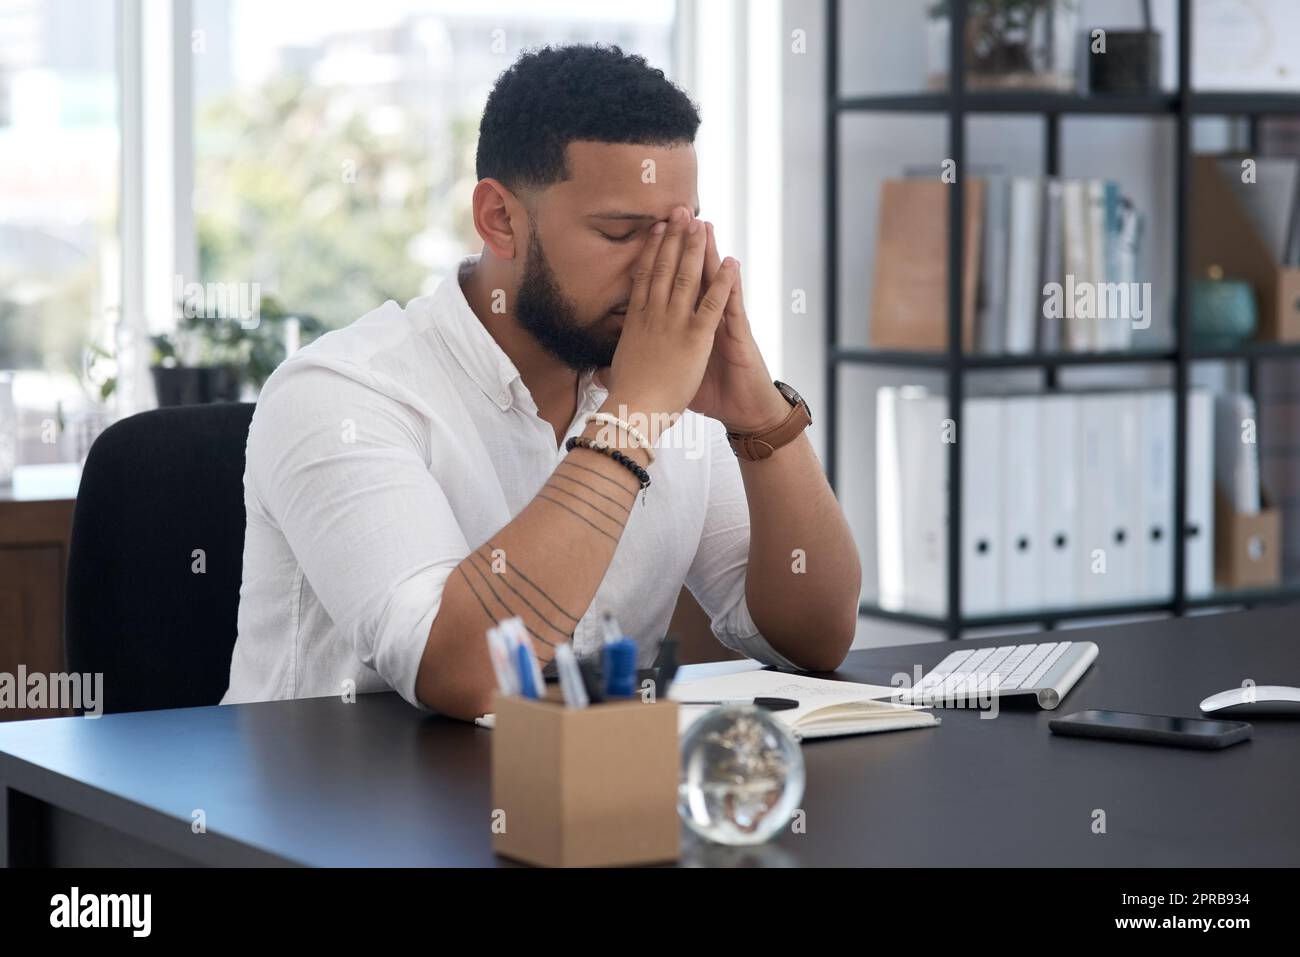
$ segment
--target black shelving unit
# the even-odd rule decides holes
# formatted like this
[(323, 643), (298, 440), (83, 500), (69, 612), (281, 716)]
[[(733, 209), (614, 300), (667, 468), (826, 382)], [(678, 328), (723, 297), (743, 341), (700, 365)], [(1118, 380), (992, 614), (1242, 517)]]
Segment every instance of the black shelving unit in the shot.
[[(1188, 314), (1187, 234), (1191, 170), (1191, 123), (1196, 116), (1238, 116), (1250, 119), (1252, 143), (1258, 115), (1300, 113), (1300, 94), (1195, 92), (1191, 87), (1191, 1), (1178, 0), (1178, 78), (1176, 90), (1129, 95), (1082, 95), (1073, 93), (966, 91), (963, 45), (967, 0), (950, 0), (949, 89), (945, 92), (844, 96), (840, 89), (840, 0), (827, 0), (826, 116), (826, 276), (827, 470), (833, 486), (837, 479), (840, 375), (845, 365), (916, 368), (944, 373), (949, 415), (960, 436), (965, 375), (972, 371), (1002, 368), (1043, 370), (1046, 389), (1054, 390), (1059, 367), (1158, 364), (1171, 369), (1175, 402), (1173, 595), (1167, 600), (1050, 609), (985, 616), (961, 615), (961, 444), (948, 445), (947, 614), (931, 615), (891, 611), (863, 604), (860, 614), (903, 623), (944, 629), (948, 638), (958, 638), (964, 629), (1037, 623), (1048, 629), (1065, 620), (1151, 612), (1186, 613), (1188, 609), (1300, 602), (1300, 585), (1190, 597), (1185, 594), (1186, 406), (1191, 362), (1211, 360), (1245, 360), (1250, 383), (1258, 360), (1300, 358), (1300, 344), (1248, 343), (1232, 348), (1196, 349), (1189, 343)], [(1045, 175), (1058, 176), (1060, 171), (1060, 117), (1072, 115), (1143, 115), (1171, 117), (1175, 125), (1175, 168), (1173, 346), (1153, 351), (1004, 355), (964, 354), (961, 335), (963, 230), (950, 227), (964, 220), (965, 119), (976, 114), (1031, 114), (1044, 118)], [(949, 192), (947, 350), (939, 352), (884, 351), (841, 344), (839, 314), (840, 120), (854, 113), (923, 113), (943, 115), (947, 122), (947, 157), (955, 159), (958, 175)]]

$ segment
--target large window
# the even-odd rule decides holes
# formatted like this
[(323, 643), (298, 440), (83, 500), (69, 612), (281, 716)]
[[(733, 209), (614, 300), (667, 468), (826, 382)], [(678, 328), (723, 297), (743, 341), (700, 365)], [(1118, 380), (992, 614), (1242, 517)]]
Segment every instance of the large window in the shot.
[(527, 46), (577, 41), (617, 43), (673, 73), (674, 0), (610, 3), (599, 0), (440, 2), (425, 0), (369, 0), (363, 4), (249, 0), (195, 0), (193, 25), (194, 209), (201, 282), (254, 283), (286, 310), (311, 314), (330, 326), (344, 325), (389, 298), (405, 303), (451, 273), (459, 257), (478, 248), (469, 215), (478, 120), (493, 79)]
[[(269, 298), (283, 311), (340, 327), (390, 298), (402, 302), (432, 290), (478, 242), (469, 216), (478, 121), (493, 80), (525, 49), (550, 43), (605, 42), (643, 55), (699, 98), (722, 145), (734, 134), (730, 45), (744, 30), (712, 26), (707, 58), (697, 50), (699, 6), (687, 0), (547, 0), (0, 0), (0, 375), (12, 375), (19, 412), (18, 464), (79, 460), (93, 437), (111, 418), (151, 406), (154, 392), (151, 366), (165, 356), (152, 337), (174, 330), (184, 312), (177, 292), (199, 282), (242, 291), (256, 284), (264, 316)], [(723, 237), (739, 221), (733, 154), (716, 145), (701, 152), (701, 186)]]
[(0, 0), (0, 369), (12, 372), (19, 413), (18, 462), (53, 462), (77, 457), (76, 423), (81, 414), (95, 407), (102, 379), (84, 373), (89, 350), (103, 344), (118, 304), (119, 268), (118, 216), (120, 147), (117, 112), (114, 3), (82, 0)]

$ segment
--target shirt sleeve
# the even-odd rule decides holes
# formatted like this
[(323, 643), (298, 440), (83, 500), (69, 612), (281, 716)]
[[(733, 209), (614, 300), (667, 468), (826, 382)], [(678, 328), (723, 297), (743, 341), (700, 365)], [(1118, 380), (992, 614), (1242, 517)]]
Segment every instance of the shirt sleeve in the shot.
[(378, 389), (366, 371), (341, 361), (332, 366), (290, 361), (277, 370), (260, 397), (248, 438), (247, 469), (251, 490), (281, 530), (316, 596), (340, 633), (350, 642), (361, 663), (373, 669), (410, 704), (427, 711), (415, 694), (417, 670), (449, 575), (470, 551), (444, 492), (428, 469), (429, 426), (419, 411)]
[(801, 670), (772, 647), (760, 633), (748, 611), (745, 590), (750, 534), (748, 504), (737, 460), (727, 441), (721, 423), (707, 418), (711, 433), (709, 443), (710, 462), (707, 507), (701, 539), (686, 579), (686, 585), (711, 620), (712, 631), (722, 645), (763, 663), (792, 670)]

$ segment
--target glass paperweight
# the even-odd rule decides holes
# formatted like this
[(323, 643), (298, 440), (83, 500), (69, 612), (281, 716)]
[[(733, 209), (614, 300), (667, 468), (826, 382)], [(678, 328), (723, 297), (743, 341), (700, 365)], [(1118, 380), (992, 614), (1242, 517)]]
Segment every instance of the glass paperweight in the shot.
[(751, 705), (729, 705), (709, 711), (689, 728), (681, 743), (681, 771), (678, 802), (679, 813), (690, 829), (703, 839), (725, 845), (751, 845), (765, 842), (784, 827), (802, 800), (805, 784), (805, 770), (800, 745), (786, 728), (770, 714)]

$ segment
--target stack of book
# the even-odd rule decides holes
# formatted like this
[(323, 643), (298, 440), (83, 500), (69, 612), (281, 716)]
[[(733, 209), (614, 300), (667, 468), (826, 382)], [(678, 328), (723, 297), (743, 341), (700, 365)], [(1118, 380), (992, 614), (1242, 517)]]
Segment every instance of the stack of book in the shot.
[[(1144, 217), (1113, 181), (1010, 176), (990, 171), (972, 179), (967, 187), (964, 224), (963, 349), (986, 354), (1117, 351), (1129, 350), (1133, 330), (1151, 323), (1149, 288), (1138, 281)], [(919, 167), (883, 184), (872, 298), (870, 343), (879, 349), (944, 349), (947, 342), (947, 187)]]
[[(963, 403), (963, 435), (953, 435), (945, 397), (909, 386), (880, 388), (877, 407), (877, 477), (879, 604), (886, 610), (941, 615), (947, 612), (947, 456), (949, 443), (956, 440), (962, 453), (961, 613), (968, 616), (1169, 600), (1173, 591), (1174, 399), (1169, 389), (970, 398)], [(1215, 413), (1211, 393), (1194, 389), (1187, 398), (1185, 591), (1190, 596), (1209, 594), (1214, 584), (1214, 477)]]
[(1138, 266), (1144, 218), (1114, 181), (990, 175), (986, 179), (986, 209), (976, 324), (976, 349), (988, 354), (1026, 354), (1034, 352), (1124, 351), (1131, 347), (1131, 331), (1149, 320), (1150, 300), (1138, 300)]

